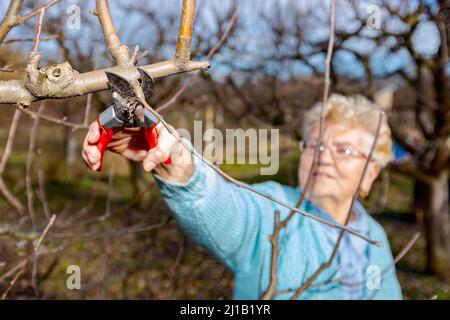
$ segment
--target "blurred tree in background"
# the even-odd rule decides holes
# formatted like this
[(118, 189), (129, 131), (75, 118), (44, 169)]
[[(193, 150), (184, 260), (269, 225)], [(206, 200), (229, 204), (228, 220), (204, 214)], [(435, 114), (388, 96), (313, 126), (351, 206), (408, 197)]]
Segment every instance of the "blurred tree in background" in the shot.
[[(15, 202), (0, 196), (0, 294), (7, 290), (14, 275), (7, 273), (32, 250), (32, 245), (54, 212), (58, 217), (41, 248), (41, 254), (18, 280), (8, 297), (75, 298), (225, 298), (231, 297), (232, 275), (201, 249), (184, 237), (170, 216), (150, 175), (144, 174), (140, 165), (108, 154), (102, 175), (89, 173), (81, 163), (80, 150), (85, 130), (35, 119), (10, 105), (1, 105), (0, 110), (0, 154), (4, 154), (11, 126), (16, 122), (15, 138), (11, 155), (0, 175), (0, 184), (7, 186)], [(398, 266), (399, 277), (407, 298), (449, 298), (450, 258), (449, 168), (450, 144), (449, 50), (450, 8), (449, 1), (377, 0), (370, 1), (340, 0), (337, 7), (335, 53), (332, 63), (332, 91), (347, 94), (361, 93), (373, 99), (386, 109), (398, 148), (405, 152), (380, 177), (366, 204), (387, 229), (394, 253), (405, 244), (409, 235), (424, 227), (426, 236)], [(175, 127), (192, 129), (194, 120), (202, 120), (219, 129), (238, 127), (279, 128), (282, 134), (280, 150), (281, 162), (279, 174), (273, 177), (258, 177), (258, 165), (223, 165), (224, 170), (248, 183), (270, 179), (296, 186), (298, 153), (295, 142), (301, 138), (302, 112), (321, 99), (323, 66), (328, 36), (328, 1), (198, 1), (191, 57), (203, 60), (229, 27), (234, 7), (239, 6), (238, 20), (225, 42), (211, 60), (211, 71), (203, 73), (163, 114)], [(96, 16), (88, 12), (95, 9), (95, 1), (63, 0), (46, 11), (41, 38), (42, 66), (67, 61), (80, 72), (109, 67), (112, 63)], [(120, 39), (129, 46), (140, 46), (139, 66), (171, 59), (176, 45), (182, 1), (111, 1), (111, 10)], [(35, 18), (11, 30), (0, 46), (0, 80), (19, 79), (24, 76), (27, 55), (33, 45)], [(83, 124), (87, 118), (92, 122), (98, 113), (111, 103), (110, 91), (61, 100), (46, 100), (42, 114), (73, 124)], [(153, 104), (157, 107), (167, 103), (192, 76), (188, 74), (157, 79)], [(74, 263), (82, 269), (82, 291), (66, 290), (66, 268)], [(37, 222), (36, 230), (31, 229), (27, 211), (30, 205), (26, 192), (34, 194), (32, 204)], [(36, 9), (35, 1), (25, 0), (21, 14)], [(0, 3), (0, 17), (4, 16), (9, 1)], [(28, 110), (39, 112), (40, 102), (34, 102)]]

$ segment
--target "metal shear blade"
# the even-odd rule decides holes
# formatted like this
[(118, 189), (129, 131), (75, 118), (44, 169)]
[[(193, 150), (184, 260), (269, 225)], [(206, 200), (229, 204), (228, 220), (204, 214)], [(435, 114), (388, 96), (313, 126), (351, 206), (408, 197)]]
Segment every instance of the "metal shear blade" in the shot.
[(153, 95), (154, 91), (154, 82), (152, 77), (145, 70), (141, 68), (137, 68), (140, 74), (141, 78), (141, 86), (143, 90), (146, 102), (147, 100), (148, 102)]
[[(112, 92), (116, 92), (123, 97), (136, 97), (135, 93), (129, 81), (121, 76), (107, 71), (105, 71)], [(146, 101), (150, 100), (153, 95), (154, 91), (154, 82), (150, 74), (141, 68), (137, 68), (140, 74), (140, 83), (143, 90)]]
[[(113, 105), (115, 113), (120, 120), (124, 122), (124, 126), (143, 126), (149, 122), (149, 120), (154, 121), (154, 117), (150, 117), (150, 119), (144, 119), (148, 117), (148, 113), (139, 101), (131, 84), (128, 80), (119, 75), (105, 71), (113, 94), (114, 105)], [(146, 100), (150, 99), (154, 92), (154, 82), (151, 76), (144, 70), (140, 68), (137, 68), (140, 74), (140, 85), (144, 93), (144, 96)]]

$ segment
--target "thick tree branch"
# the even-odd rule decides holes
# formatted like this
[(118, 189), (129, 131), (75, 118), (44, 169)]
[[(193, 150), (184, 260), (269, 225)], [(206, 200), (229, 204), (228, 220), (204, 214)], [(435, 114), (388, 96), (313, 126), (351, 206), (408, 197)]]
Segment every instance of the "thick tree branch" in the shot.
[[(229, 24), (226, 30), (220, 38), (218, 42), (210, 49), (206, 57), (207, 60), (210, 60), (214, 55), (223, 45), (226, 41), (230, 35), (232, 33), (237, 21), (238, 13), (239, 12), (237, 7), (235, 7), (232, 12)], [(197, 74), (192, 75), (190, 79), (184, 83), (184, 84), (168, 101), (163, 103), (162, 105), (157, 108), (157, 112), (162, 113), (167, 111), (178, 99), (194, 82), (199, 76), (199, 73), (195, 73)]]
[(183, 3), (181, 19), (177, 45), (176, 49), (175, 58), (177, 61), (180, 68), (183, 69), (188, 61), (190, 60), (191, 50), (191, 44), (192, 34), (196, 11), (196, 0), (183, 0)]
[(130, 55), (129, 48), (125, 45), (122, 44), (118, 36), (115, 28), (113, 22), (109, 7), (108, 0), (96, 0), (97, 15), (108, 47), (108, 51), (117, 63), (118, 65), (123, 66), (130, 66)]
[(23, 2), (23, 0), (12, 0), (9, 5), (4, 19), (2, 21), (0, 25), (0, 44), (1, 44), (11, 29), (16, 25)]
[[(28, 91), (25, 86), (26, 80), (18, 80), (0, 81), (0, 104), (10, 104), (19, 102), (24, 105), (28, 105), (35, 101), (45, 99), (61, 99), (84, 95), (109, 89), (109, 86), (105, 71), (108, 71), (123, 76), (131, 81), (139, 79), (140, 75), (136, 68), (132, 67), (124, 67), (118, 66), (110, 68), (96, 70), (80, 74), (73, 70), (69, 63), (67, 62), (56, 65), (46, 68), (47, 82), (54, 79), (53, 86), (54, 90), (48, 92), (44, 95), (40, 96), (35, 96)], [(209, 69), (210, 65), (209, 61), (192, 61), (188, 62), (184, 70), (179, 70), (176, 60), (170, 60), (140, 67), (146, 71), (155, 79), (190, 71)], [(56, 70), (63, 71), (59, 77), (60, 81), (55, 79), (54, 73), (59, 74)]]
[[(113, 24), (107, 0), (97, 0), (97, 13), (108, 46), (108, 50), (117, 63), (117, 67), (93, 71), (80, 74), (67, 62), (38, 69), (40, 57), (39, 53), (31, 54), (27, 68), (28, 79), (0, 81), (0, 103), (17, 103), (26, 106), (37, 100), (52, 98), (65, 98), (83, 95), (108, 89), (109, 85), (105, 74), (105, 70), (121, 75), (133, 83), (141, 76), (134, 66), (134, 58), (130, 58), (129, 48), (121, 43)], [(210, 65), (209, 61), (189, 61), (190, 55), (186, 53), (190, 51), (190, 43), (192, 36), (192, 28), (195, 15), (195, 1), (185, 0), (183, 4), (183, 13), (179, 38), (183, 40), (178, 45), (176, 59), (141, 67), (155, 79), (183, 72), (208, 69)], [(179, 60), (183, 60), (181, 65)]]

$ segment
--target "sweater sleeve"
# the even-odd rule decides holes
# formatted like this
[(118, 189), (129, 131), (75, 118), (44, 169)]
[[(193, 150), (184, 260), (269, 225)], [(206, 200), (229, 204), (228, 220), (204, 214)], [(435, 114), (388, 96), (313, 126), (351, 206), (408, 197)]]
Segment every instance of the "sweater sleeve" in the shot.
[[(401, 287), (398, 280), (394, 261), (388, 238), (383, 228), (376, 222), (376, 232), (373, 238), (383, 242), (383, 247), (379, 248), (375, 248), (372, 250), (377, 250), (376, 266), (381, 274), (380, 288), (375, 287), (368, 290), (370, 293), (369, 298), (377, 300), (399, 300), (403, 299)], [(372, 276), (376, 276), (376, 274), (371, 274)]]
[[(235, 272), (243, 272), (250, 271), (258, 254), (259, 241), (262, 230), (267, 228), (267, 220), (262, 219), (262, 212), (270, 212), (272, 203), (258, 196), (227, 181), (211, 168), (194, 156), (195, 169), (193, 175), (187, 183), (181, 184), (168, 182), (155, 174), (155, 178), (165, 200), (183, 231), (193, 240), (203, 246), (211, 252), (230, 269)], [(261, 190), (265, 190), (270, 182), (256, 185), (254, 187)]]

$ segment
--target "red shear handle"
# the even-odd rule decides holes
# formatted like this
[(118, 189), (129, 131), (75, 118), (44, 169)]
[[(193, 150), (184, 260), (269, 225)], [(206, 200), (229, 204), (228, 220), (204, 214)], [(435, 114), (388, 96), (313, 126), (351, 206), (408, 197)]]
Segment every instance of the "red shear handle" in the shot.
[[(158, 133), (156, 129), (156, 125), (153, 126), (145, 129), (145, 136), (147, 141), (150, 148), (150, 149), (156, 147), (158, 144)], [(171, 158), (170, 156), (166, 159), (165, 164), (169, 165), (172, 163)]]
[(100, 135), (99, 140), (97, 144), (97, 147), (100, 153), (100, 165), (97, 171), (101, 171), (102, 167), (104, 154), (107, 148), (109, 143), (112, 139), (113, 133), (112, 129), (102, 126), (98, 117), (97, 121), (99, 128)]

